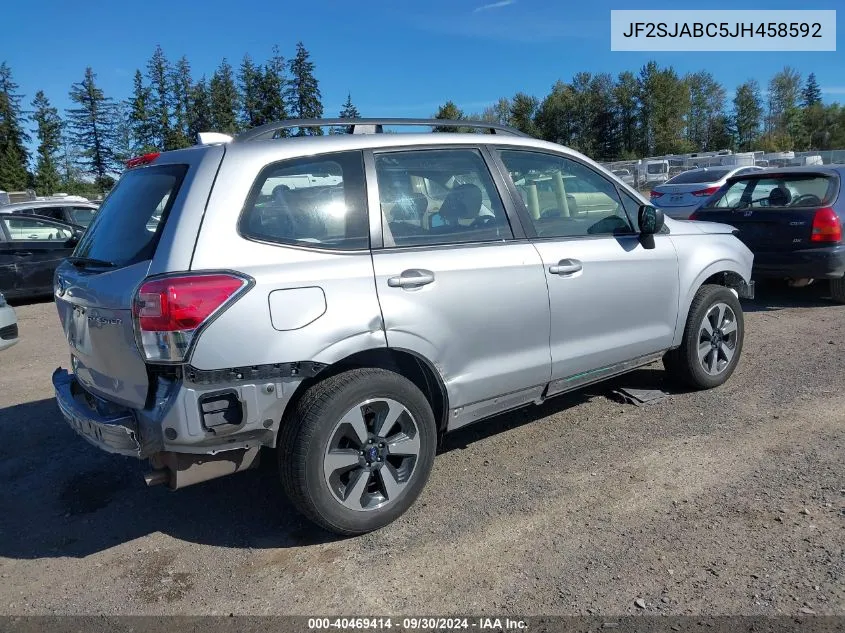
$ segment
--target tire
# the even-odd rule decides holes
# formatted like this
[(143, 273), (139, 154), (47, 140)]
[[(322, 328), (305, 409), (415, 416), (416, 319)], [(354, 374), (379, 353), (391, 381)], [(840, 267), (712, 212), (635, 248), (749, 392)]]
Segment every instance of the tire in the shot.
[(839, 278), (830, 280), (830, 289), (832, 298), (839, 303), (845, 303), (845, 277), (841, 277)]
[[(366, 533), (383, 527), (398, 518), (413, 504), (428, 480), (436, 452), (437, 429), (431, 407), (424, 395), (411, 381), (391, 371), (373, 368), (359, 368), (336, 374), (310, 387), (297, 402), (291, 415), (286, 417), (279, 440), (278, 454), (281, 483), (289, 499), (302, 514), (326, 530), (344, 536)], [(344, 463), (337, 467), (338, 458)]]
[[(690, 306), (681, 346), (667, 353), (663, 359), (665, 369), (675, 378), (687, 386), (697, 390), (710, 389), (723, 384), (731, 376), (739, 361), (744, 339), (744, 320), (740, 302), (729, 289), (718, 285), (704, 285), (698, 290)], [(720, 331), (717, 336), (710, 338), (703, 321), (709, 315), (710, 328)], [(712, 328), (721, 313), (723, 317), (718, 327)], [(703, 351), (703, 357), (699, 357), (699, 350)], [(712, 312), (718, 307), (721, 311)]]

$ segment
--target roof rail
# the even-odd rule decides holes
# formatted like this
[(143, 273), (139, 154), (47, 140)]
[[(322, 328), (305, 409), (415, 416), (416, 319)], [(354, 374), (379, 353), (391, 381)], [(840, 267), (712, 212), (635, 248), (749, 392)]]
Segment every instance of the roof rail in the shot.
[(375, 133), (383, 133), (383, 126), (400, 126), (453, 127), (481, 129), (487, 130), (492, 134), (503, 134), (526, 137), (530, 136), (514, 128), (496, 123), (468, 120), (425, 119), (405, 118), (358, 118), (352, 119), (334, 118), (324, 119), (293, 119), (269, 123), (243, 132), (234, 137), (234, 141), (239, 142), (277, 138), (277, 133), (285, 129), (298, 128), (327, 127), (347, 127), (350, 134)]

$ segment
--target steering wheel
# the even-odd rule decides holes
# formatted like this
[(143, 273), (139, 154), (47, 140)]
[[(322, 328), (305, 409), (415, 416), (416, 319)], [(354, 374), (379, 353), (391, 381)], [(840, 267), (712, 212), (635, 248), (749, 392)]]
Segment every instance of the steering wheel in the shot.
[(497, 220), (494, 216), (488, 215), (483, 215), (475, 218), (471, 224), (471, 227), (476, 228), (484, 227), (490, 224), (495, 224)]
[(806, 206), (815, 206), (823, 204), (821, 200), (817, 195), (809, 193), (810, 194), (802, 194), (793, 199), (789, 206), (799, 206), (799, 202), (803, 200), (810, 200), (811, 204)]

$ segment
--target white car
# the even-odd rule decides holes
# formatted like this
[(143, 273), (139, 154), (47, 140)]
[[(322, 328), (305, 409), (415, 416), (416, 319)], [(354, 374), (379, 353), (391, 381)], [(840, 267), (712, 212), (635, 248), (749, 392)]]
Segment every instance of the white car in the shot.
[(688, 170), (678, 174), (662, 184), (655, 186), (650, 193), (651, 203), (655, 206), (661, 208), (666, 215), (674, 219), (686, 219), (713, 194), (719, 190), (731, 176), (761, 169), (755, 166), (715, 166)]
[(13, 308), (7, 304), (4, 296), (0, 292), (0, 351), (12, 346), (18, 341), (18, 327), (16, 314)]

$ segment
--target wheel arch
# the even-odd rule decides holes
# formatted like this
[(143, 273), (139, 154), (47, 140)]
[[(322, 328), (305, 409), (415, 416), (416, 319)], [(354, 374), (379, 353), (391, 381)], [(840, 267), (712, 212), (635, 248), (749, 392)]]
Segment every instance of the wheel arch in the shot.
[(407, 349), (381, 347), (367, 349), (353, 353), (333, 363), (321, 371), (316, 376), (305, 379), (298, 386), (285, 406), (282, 420), (295, 409), (296, 402), (300, 399), (307, 389), (331, 376), (351, 369), (364, 367), (379, 368), (394, 372), (408, 379), (418, 387), (431, 405), (440, 436), (444, 434), (447, 426), (449, 407), (448, 393), (442, 377), (432, 362), (421, 354)]

